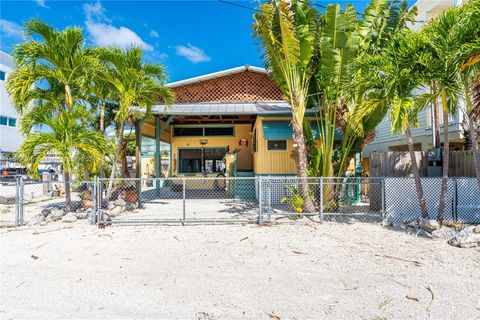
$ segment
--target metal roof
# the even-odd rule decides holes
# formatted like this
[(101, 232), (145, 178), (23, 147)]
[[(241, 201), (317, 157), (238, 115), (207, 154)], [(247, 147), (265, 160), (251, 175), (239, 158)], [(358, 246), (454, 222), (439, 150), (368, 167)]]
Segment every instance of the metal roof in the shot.
[(171, 88), (181, 86), (198, 82), (212, 79), (220, 77), (238, 73), (248, 71), (266, 74), (267, 72), (265, 68), (257, 67), (248, 65), (233, 68), (212, 73), (199, 76), (191, 78), (170, 83), (165, 85)]
[(152, 106), (152, 110), (153, 114), (176, 115), (245, 115), (268, 114), (290, 113), (291, 111), (290, 105), (286, 102), (282, 101), (276, 101), (272, 102), (234, 103), (179, 103), (166, 107), (164, 104)]

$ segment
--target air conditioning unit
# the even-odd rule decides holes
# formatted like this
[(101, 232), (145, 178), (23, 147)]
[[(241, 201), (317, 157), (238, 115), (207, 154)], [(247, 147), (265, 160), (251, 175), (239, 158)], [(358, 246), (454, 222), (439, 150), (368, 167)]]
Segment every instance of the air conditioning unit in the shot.
[(442, 152), (441, 148), (435, 148), (433, 149), (429, 149), (427, 152), (427, 160), (430, 161), (441, 161), (442, 157)]

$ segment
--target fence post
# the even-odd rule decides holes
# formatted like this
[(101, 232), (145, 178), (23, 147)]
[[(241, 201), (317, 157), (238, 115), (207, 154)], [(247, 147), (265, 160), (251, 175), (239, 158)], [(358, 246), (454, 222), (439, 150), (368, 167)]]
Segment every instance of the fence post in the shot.
[[(97, 203), (96, 214), (96, 223), (102, 223), (103, 221), (102, 199), (102, 194), (103, 192), (102, 185), (105, 180), (97, 179), (98, 184), (97, 187), (97, 198), (96, 205)], [(108, 204), (108, 198), (107, 200), (107, 206)]]
[(24, 183), (23, 178), (24, 177), (20, 176), (19, 182), (19, 191), (20, 197), (19, 202), (20, 200), (19, 211), (19, 218), (18, 225), (20, 226), (24, 225)]
[(20, 181), (19, 177), (17, 177), (15, 186), (16, 188), (15, 207), (15, 226), (18, 227), (19, 225), (20, 200), (20, 196), (19, 181)]
[(269, 176), (268, 181), (268, 199), (267, 197), (268, 205), (268, 221), (272, 220), (271, 219), (271, 206), (272, 200), (271, 198), (272, 180)]
[(183, 217), (182, 221), (185, 222), (186, 216), (186, 181), (184, 177), (183, 179), (183, 210)]
[(92, 210), (90, 218), (90, 222), (91, 224), (95, 224), (96, 223), (97, 209), (97, 198), (98, 200), (97, 192), (97, 188), (98, 178), (95, 174), (93, 181), (93, 199)]
[(458, 217), (457, 206), (457, 181), (456, 177), (453, 177), (453, 200), (452, 213), (452, 217), (454, 221), (457, 221)]
[(381, 179), (381, 205), (382, 215), (382, 219), (385, 219), (386, 214), (385, 205), (385, 179), (383, 176)]
[(258, 221), (259, 225), (263, 225), (264, 221), (263, 222), (263, 217), (262, 200), (262, 187), (263, 189), (262, 182), (262, 176), (259, 176), (259, 184), (258, 182), (259, 188), (258, 186), (259, 192), (259, 214)]
[(320, 186), (319, 184), (320, 190), (319, 203), (320, 223), (323, 224), (324, 218), (323, 195), (324, 188), (323, 187), (323, 177), (320, 177)]

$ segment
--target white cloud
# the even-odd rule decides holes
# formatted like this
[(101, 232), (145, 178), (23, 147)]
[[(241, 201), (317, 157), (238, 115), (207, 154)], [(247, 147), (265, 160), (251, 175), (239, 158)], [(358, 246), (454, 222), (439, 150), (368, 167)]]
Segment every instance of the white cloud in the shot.
[(24, 34), (20, 25), (19, 25), (14, 22), (8, 20), (2, 19), (0, 19), (0, 32), (4, 37), (9, 38), (22, 39), (24, 38)]
[(87, 20), (85, 22), (86, 28), (91, 38), (91, 40), (95, 45), (102, 46), (106, 46), (115, 45), (124, 49), (134, 45), (139, 46), (148, 51), (153, 51), (153, 46), (145, 42), (132, 30), (124, 26), (117, 27), (112, 25), (106, 16), (106, 11), (99, 0), (98, 2), (83, 5), (83, 9)]
[(154, 30), (151, 30), (150, 32), (150, 36), (154, 38), (159, 38), (159, 34)]
[(179, 45), (175, 47), (177, 56), (182, 56), (184, 57), (193, 63), (197, 63), (210, 61), (212, 59), (207, 55), (206, 55), (203, 49), (194, 46), (190, 44), (186, 45), (188, 46), (180, 45)]
[(114, 26), (109, 24), (101, 23), (90, 21), (86, 21), (86, 26), (89, 33), (91, 37), (92, 42), (96, 45), (101, 46), (106, 46), (115, 45), (119, 47), (124, 49), (129, 47), (135, 45), (139, 46), (148, 51), (152, 51), (153, 47), (142, 40), (135, 32), (128, 28), (122, 26), (118, 28)]
[(92, 3), (87, 3), (83, 4), (83, 10), (87, 20), (107, 20), (105, 13), (106, 11), (99, 0), (96, 1), (98, 2)]
[(46, 5), (46, 1), (44, 0), (34, 0), (37, 4), (38, 5), (44, 8), (50, 8)]

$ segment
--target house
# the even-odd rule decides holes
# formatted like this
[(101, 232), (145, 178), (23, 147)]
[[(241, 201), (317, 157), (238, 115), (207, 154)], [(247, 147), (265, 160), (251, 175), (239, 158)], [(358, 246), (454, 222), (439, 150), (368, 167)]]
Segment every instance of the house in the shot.
[[(290, 125), (291, 113), (290, 105), (283, 100), (281, 91), (275, 84), (265, 69), (246, 65), (167, 84), (176, 93), (176, 103), (168, 107), (162, 104), (154, 105), (153, 116), (148, 121), (136, 124), (141, 128), (137, 135), (137, 157), (140, 161), (137, 174), (141, 177), (151, 176), (151, 165), (155, 165), (155, 176), (160, 178), (165, 155), (168, 155), (169, 167), (168, 176), (201, 177), (215, 177), (219, 175), (236, 176), (281, 175), (296, 175), (296, 170), (292, 146), (292, 134)], [(144, 146), (146, 138), (155, 144), (155, 150), (150, 157), (140, 156), (146, 154)], [(161, 151), (161, 144), (168, 145), (168, 151)], [(153, 153), (155, 158), (152, 163)]]
[[(376, 127), (376, 137), (369, 145), (364, 148), (364, 156), (368, 156), (372, 152), (395, 151), (408, 151), (404, 135), (395, 135), (391, 133), (391, 127), (389, 115)], [(419, 128), (412, 128), (412, 137), (414, 141), (415, 150), (420, 151), (425, 151), (434, 148), (434, 111), (432, 106), (419, 114), (418, 120), (419, 124)], [(414, 4), (418, 9), (417, 21), (413, 24), (412, 29), (418, 30), (427, 21), (437, 16), (446, 9), (457, 6), (469, 1), (461, 0), (438, 0), (434, 1), (428, 0), (419, 0)], [(456, 115), (450, 117), (449, 128), (450, 150), (464, 150), (464, 140), (462, 123), (464, 118), (463, 108), (461, 106)], [(440, 142), (443, 143), (443, 123), (441, 109), (441, 103), (439, 100), (438, 107), (438, 115), (440, 126)]]
[(17, 150), (23, 139), (18, 127), (19, 123), (18, 124), (19, 115), (11, 102), (5, 86), (5, 81), (15, 65), (13, 57), (12, 57), (4, 52), (0, 51), (0, 167), (8, 166), (14, 164), (10, 160), (6, 160), (7, 156), (12, 154)]

